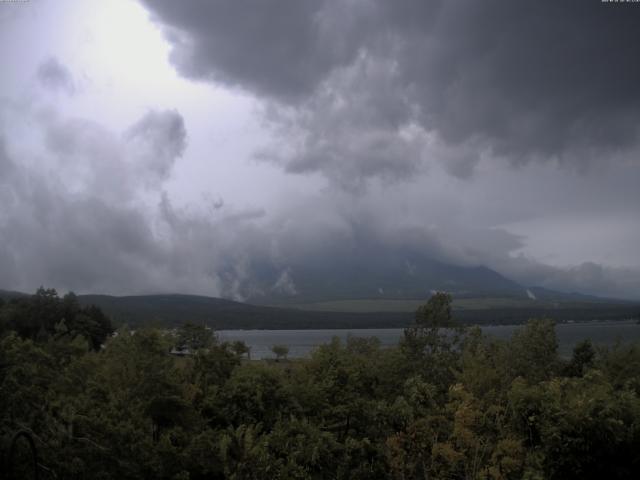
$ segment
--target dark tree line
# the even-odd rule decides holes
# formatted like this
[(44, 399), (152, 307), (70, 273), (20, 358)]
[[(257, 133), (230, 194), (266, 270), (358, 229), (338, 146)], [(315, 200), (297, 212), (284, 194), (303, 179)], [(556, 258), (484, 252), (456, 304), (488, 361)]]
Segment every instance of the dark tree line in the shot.
[[(533, 319), (507, 342), (485, 337), (478, 328), (464, 328), (454, 323), (447, 294), (438, 294), (416, 312), (416, 321), (396, 347), (383, 349), (376, 338), (337, 339), (316, 349), (308, 359), (273, 362), (248, 360), (242, 347), (220, 342), (203, 327), (188, 325), (176, 335), (148, 328), (132, 332), (123, 327), (98, 350), (80, 334), (57, 334), (63, 300), (43, 292), (32, 301), (49, 329), (41, 336), (39, 324), (17, 331), (16, 317), (6, 323), (0, 341), (0, 418), (3, 435), (21, 429), (31, 433), (39, 452), (43, 478), (130, 479), (452, 479), (633, 479), (640, 470), (640, 346), (622, 345), (597, 350), (587, 341), (576, 346), (572, 359), (559, 358), (553, 321)], [(175, 345), (189, 345), (193, 355), (174, 357), (168, 353)], [(15, 315), (16, 303), (1, 307), (5, 321), (7, 306)]]
[(47, 289), (40, 287), (35, 294), (29, 297), (12, 298), (6, 302), (0, 300), (0, 332), (7, 330), (15, 331), (19, 336), (33, 340), (45, 340), (49, 338), (64, 335), (72, 337), (81, 336), (89, 343), (92, 349), (97, 350), (114, 330), (109, 319), (97, 306), (81, 306), (75, 294), (71, 292), (60, 298), (55, 289)]

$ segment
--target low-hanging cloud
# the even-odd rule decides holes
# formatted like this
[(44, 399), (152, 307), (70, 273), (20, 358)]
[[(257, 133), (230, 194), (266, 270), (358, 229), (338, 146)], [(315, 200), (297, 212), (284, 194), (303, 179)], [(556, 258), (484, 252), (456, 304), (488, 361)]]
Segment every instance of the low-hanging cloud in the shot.
[[(378, 272), (391, 267), (404, 276), (406, 262), (429, 257), (475, 265), (474, 255), (463, 258), (464, 245), (457, 246), (442, 232), (404, 224), (390, 225), (375, 203), (352, 206), (349, 196), (339, 195), (328, 201), (321, 196), (302, 197), (288, 200), (289, 207), (272, 213), (260, 208), (238, 210), (215, 199), (205, 208), (193, 209), (175, 205), (162, 186), (168, 175), (158, 176), (158, 166), (151, 161), (159, 155), (156, 149), (137, 148), (151, 141), (162, 152), (169, 152), (175, 162), (183, 152), (186, 131), (178, 111), (149, 112), (120, 134), (89, 120), (53, 114), (35, 124), (41, 131), (38, 137), (43, 139), (42, 152), (19, 163), (15, 155), (17, 145), (0, 137), (0, 161), (4, 174), (0, 179), (0, 192), (4, 207), (0, 215), (0, 283), (9, 287), (32, 291), (39, 283), (84, 292), (122, 293), (161, 292), (192, 292), (255, 301), (274, 295), (293, 297), (312, 294), (318, 278), (355, 279), (364, 268)], [(488, 244), (501, 249), (520, 246), (516, 239), (499, 231)], [(158, 159), (163, 169), (167, 159)]]
[[(90, 121), (53, 116), (41, 125), (47, 157), (26, 162), (17, 161), (14, 144), (0, 136), (0, 198), (4, 207), (0, 213), (0, 285), (29, 291), (42, 284), (75, 291), (124, 294), (162, 292), (186, 292), (222, 296), (239, 300), (261, 301), (272, 296), (312, 299), (319, 280), (334, 288), (324, 293), (349, 292), (351, 287), (368, 288), (374, 298), (381, 291), (388, 295), (408, 286), (401, 283), (438, 272), (445, 276), (453, 268), (476, 267), (485, 263), (522, 282), (589, 293), (634, 296), (640, 275), (632, 269), (623, 271), (593, 264), (565, 269), (508, 255), (523, 246), (523, 239), (504, 230), (471, 225), (455, 217), (455, 197), (441, 198), (439, 203), (416, 204), (415, 217), (394, 215), (399, 201), (382, 190), (379, 196), (355, 204), (347, 193), (305, 195), (287, 199), (287, 205), (274, 212), (258, 208), (239, 210), (216, 199), (199, 208), (176, 206), (165, 191), (156, 166), (129, 145), (132, 130), (140, 143), (148, 131), (148, 140), (160, 141), (156, 133), (167, 125), (182, 124), (176, 111), (147, 113), (120, 134)], [(164, 137), (167, 151), (179, 158), (186, 132)], [(51, 139), (52, 130), (66, 140), (66, 148)], [(374, 285), (360, 285), (374, 274), (380, 281)], [(118, 177), (107, 167), (111, 163), (117, 165)], [(417, 294), (428, 295), (427, 283)], [(432, 227), (418, 220), (427, 218), (433, 223)], [(158, 180), (149, 184), (149, 176)], [(138, 128), (149, 123), (154, 127)]]
[[(150, 189), (156, 194), (172, 165), (185, 149), (186, 132), (182, 118), (177, 111), (150, 111), (121, 136), (94, 122), (79, 118), (67, 119), (56, 113), (31, 124), (40, 127), (44, 153), (31, 153), (32, 158), (15, 158), (16, 144), (0, 136), (0, 164), (4, 173), (0, 177), (0, 194), (4, 207), (0, 215), (0, 259), (2, 284), (29, 290), (40, 284), (81, 291), (105, 291), (168, 290), (211, 287), (211, 276), (203, 279), (184, 271), (170, 271), (171, 245), (163, 243), (144, 200)], [(24, 115), (33, 118), (34, 112), (25, 110)]]
[[(239, 179), (255, 189), (272, 180), (285, 198), (263, 205), (255, 199), (214, 196), (216, 177), (211, 177), (209, 200), (192, 204), (185, 193), (191, 175), (207, 174), (207, 168), (176, 172), (184, 164), (207, 161), (240, 162), (244, 158), (222, 158), (214, 142), (201, 141), (212, 129), (190, 127), (203, 119), (186, 109), (151, 109), (118, 125), (107, 113), (83, 111), (84, 93), (63, 100), (73, 105), (65, 111), (59, 97), (43, 96), (60, 110), (41, 104), (37, 95), (28, 102), (0, 99), (0, 287), (33, 291), (40, 284), (84, 292), (116, 293), (185, 292), (256, 301), (276, 295), (307, 300), (321, 282), (330, 294), (401, 295), (424, 278), (414, 295), (428, 295), (429, 275), (456, 290), (455, 274), (490, 275), (483, 264), (522, 284), (638, 298), (640, 272), (629, 240), (615, 267), (599, 262), (563, 262), (560, 257), (546, 263), (525, 256), (528, 232), (550, 225), (567, 233), (571, 219), (581, 215), (585, 260), (595, 232), (627, 225), (630, 239), (640, 234), (633, 221), (638, 210), (640, 170), (637, 159), (638, 94), (629, 81), (638, 77), (624, 45), (604, 60), (606, 48), (637, 37), (628, 20), (588, 2), (527, 3), (527, 18), (508, 3), (341, 0), (334, 2), (279, 2), (275, 5), (217, 2), (148, 2), (148, 7), (174, 47), (172, 62), (183, 76), (242, 89), (261, 98), (262, 117), (273, 141), (255, 154), (294, 175), (321, 174), (330, 180), (329, 187), (301, 192), (295, 176), (277, 171), (273, 178)], [(610, 73), (596, 71), (596, 64), (618, 73), (629, 62), (627, 77), (613, 79), (614, 89), (606, 88)], [(599, 174), (573, 175), (590, 163)], [(53, 91), (64, 91), (37, 78), (41, 86)], [(593, 55), (593, 65), (581, 56), (583, 49)], [(518, 236), (518, 221), (530, 228)], [(556, 170), (556, 162), (572, 167)], [(57, 75), (55, 82), (74, 75)]]
[(502, 272), (517, 279), (525, 285), (533, 285), (568, 292), (575, 292), (603, 297), (639, 299), (640, 285), (640, 269), (632, 267), (613, 267), (593, 262), (584, 262), (577, 265), (562, 267), (549, 265), (521, 255), (514, 258), (506, 259), (498, 265)]
[(41, 117), (41, 122), (44, 132), (46, 155), (55, 160), (58, 171), (65, 174), (65, 181), (70, 189), (79, 188), (90, 190), (102, 198), (113, 200), (131, 198), (139, 187), (155, 189), (167, 179), (176, 160), (181, 157), (186, 147), (187, 137), (183, 117), (176, 110), (167, 110), (161, 111), (151, 110), (121, 134), (114, 133), (95, 121), (82, 118), (65, 118), (55, 112)]

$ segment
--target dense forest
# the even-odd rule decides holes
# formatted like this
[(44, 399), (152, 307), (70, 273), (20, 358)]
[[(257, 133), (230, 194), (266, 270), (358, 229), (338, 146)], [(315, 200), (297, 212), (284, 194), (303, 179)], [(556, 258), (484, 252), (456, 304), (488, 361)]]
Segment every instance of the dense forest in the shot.
[[(640, 345), (620, 345), (598, 350), (587, 341), (577, 344), (570, 359), (559, 358), (553, 321), (543, 319), (531, 320), (505, 342), (484, 336), (479, 328), (462, 326), (453, 319), (449, 295), (437, 293), (415, 313), (415, 321), (395, 348), (382, 348), (375, 338), (351, 338), (319, 346), (307, 360), (250, 361), (246, 345), (221, 343), (210, 329), (187, 324), (177, 331), (120, 328), (114, 333), (109, 319), (97, 307), (81, 306), (72, 294), (59, 298), (55, 291), (41, 289), (33, 296), (0, 303), (0, 430), (4, 472), (17, 478), (33, 478), (32, 440), (39, 478), (85, 479), (387, 479), (628, 479), (640, 471)], [(172, 348), (188, 348), (194, 354), (180, 357), (169, 355)]]
[[(117, 297), (106, 295), (71, 295), (74, 301), (85, 307), (98, 306), (111, 320), (115, 326), (126, 324), (134, 329), (145, 327), (172, 328), (180, 326), (186, 321), (209, 326), (217, 330), (252, 329), (348, 329), (371, 328), (406, 328), (413, 323), (414, 311), (420, 301), (404, 300), (415, 305), (408, 308), (402, 306), (395, 310), (384, 309), (376, 310), (376, 301), (361, 299), (353, 302), (370, 302), (367, 311), (350, 311), (343, 305), (345, 309), (321, 310), (305, 309), (305, 305), (282, 305), (278, 307), (250, 304), (212, 297), (174, 294)], [(542, 299), (527, 302), (513, 297), (475, 297), (454, 296), (452, 306), (456, 319), (464, 324), (491, 325), (505, 325), (524, 324), (531, 318), (549, 318), (559, 323), (589, 321), (640, 319), (640, 304), (634, 302), (541, 291), (536, 290)], [(25, 299), (30, 295), (18, 292), (0, 291), (0, 300)]]

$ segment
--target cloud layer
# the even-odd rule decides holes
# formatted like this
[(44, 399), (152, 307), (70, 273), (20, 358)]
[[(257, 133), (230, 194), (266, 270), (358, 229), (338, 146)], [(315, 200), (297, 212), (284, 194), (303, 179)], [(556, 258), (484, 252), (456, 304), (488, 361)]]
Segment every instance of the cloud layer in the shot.
[[(79, 44), (32, 59), (34, 81), (7, 83), (0, 104), (0, 287), (33, 290), (40, 284), (84, 292), (126, 293), (185, 292), (258, 300), (272, 295), (302, 297), (322, 277), (330, 288), (342, 290), (375, 277), (371, 295), (387, 292), (429, 268), (443, 277), (453, 270), (473, 276), (487, 266), (525, 285), (638, 298), (640, 294), (638, 206), (640, 202), (639, 122), (638, 9), (630, 5), (607, 5), (598, 1), (478, 2), (467, 0), (386, 2), (375, 0), (252, 2), (177, 2), (142, 1), (171, 46), (170, 62), (183, 79), (168, 68), (165, 84), (181, 86), (174, 95), (153, 95), (157, 69), (145, 79), (142, 62), (130, 86), (119, 91), (117, 82), (127, 82), (126, 74), (105, 79), (73, 57)], [(262, 127), (258, 134), (233, 115), (239, 97), (244, 109), (255, 108)], [(141, 85), (150, 85), (142, 101), (133, 94)], [(232, 183), (219, 195), (220, 182)]]
[(595, 1), (532, 2), (411, 0), (396, 2), (369, 0), (342, 0), (337, 2), (293, 1), (267, 7), (261, 2), (193, 2), (179, 6), (168, 0), (144, 2), (162, 27), (173, 48), (170, 58), (180, 73), (195, 79), (220, 82), (243, 88), (273, 102), (264, 115), (283, 139), (265, 157), (279, 160), (289, 172), (319, 171), (342, 186), (357, 186), (370, 178), (406, 178), (430, 161), (442, 161), (454, 175), (469, 176), (481, 156), (503, 157), (515, 164), (532, 161), (559, 162), (580, 170), (604, 158), (636, 162), (640, 122), (640, 68), (635, 60), (640, 36), (640, 11), (632, 5), (610, 5)]
[(54, 57), (50, 57), (40, 65), (37, 71), (37, 79), (44, 87), (56, 92), (62, 92), (72, 96), (76, 91), (76, 86), (70, 71)]

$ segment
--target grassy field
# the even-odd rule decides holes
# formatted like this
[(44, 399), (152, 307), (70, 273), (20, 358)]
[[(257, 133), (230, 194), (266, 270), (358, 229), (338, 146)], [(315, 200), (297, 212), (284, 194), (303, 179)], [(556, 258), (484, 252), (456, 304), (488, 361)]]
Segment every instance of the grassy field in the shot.
[[(336, 312), (356, 312), (360, 313), (369, 312), (413, 312), (421, 305), (425, 304), (427, 299), (356, 299), (352, 300), (341, 300), (311, 303), (293, 304), (285, 305), (289, 308), (294, 308), (309, 311)], [(468, 298), (454, 299), (453, 304), (454, 310), (471, 310), (501, 308), (519, 308), (544, 307), (553, 308), (555, 304), (527, 299), (503, 297), (488, 297), (486, 298)]]

